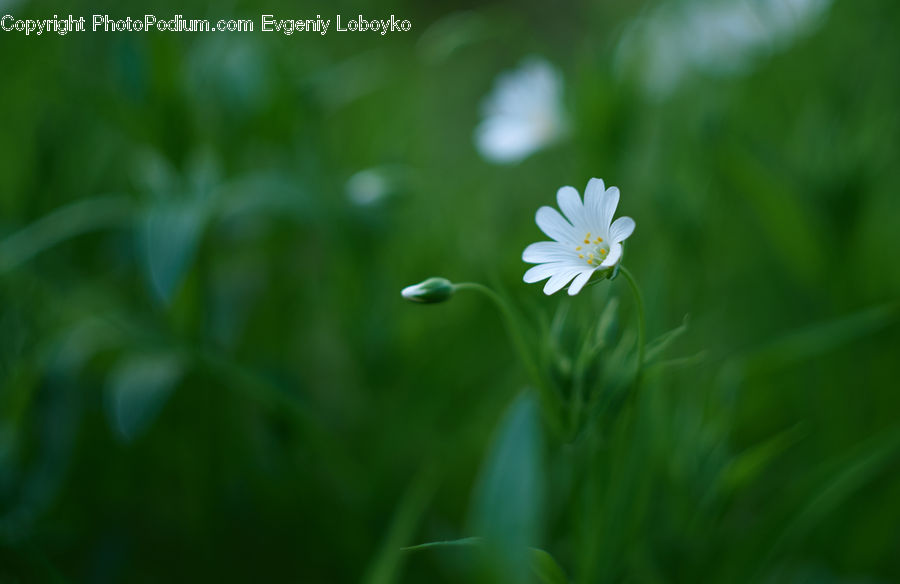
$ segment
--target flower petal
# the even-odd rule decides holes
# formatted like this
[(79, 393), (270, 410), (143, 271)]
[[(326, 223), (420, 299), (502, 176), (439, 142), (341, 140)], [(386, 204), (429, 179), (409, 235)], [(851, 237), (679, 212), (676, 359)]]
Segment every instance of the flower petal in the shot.
[(585, 270), (578, 274), (572, 282), (568, 289), (568, 294), (572, 296), (576, 295), (584, 286), (587, 283), (594, 271), (593, 269), (589, 270)]
[(592, 231), (597, 231), (600, 221), (600, 205), (605, 191), (604, 180), (597, 178), (591, 178), (585, 188), (584, 203), (585, 212), (587, 221)]
[(616, 242), (611, 244), (609, 252), (607, 256), (599, 266), (605, 268), (611, 267), (618, 263), (622, 256), (623, 252), (623, 248), (621, 244)]
[(534, 283), (547, 278), (559, 272), (568, 268), (568, 264), (561, 262), (553, 262), (551, 263), (545, 263), (534, 266), (527, 270), (523, 277), (524, 282), (529, 283)]
[(541, 263), (555, 261), (561, 261), (574, 260), (576, 256), (574, 250), (564, 244), (557, 242), (548, 242), (544, 241), (531, 244), (523, 251), (522, 257), (523, 261), (531, 263)]
[(545, 294), (550, 295), (560, 290), (574, 278), (583, 268), (565, 268), (554, 274), (546, 283), (543, 290)]
[(547, 235), (551, 238), (559, 242), (570, 243), (575, 241), (574, 228), (564, 219), (560, 213), (551, 207), (547, 206), (542, 206), (536, 213), (536, 222), (539, 228)]
[(493, 117), (486, 119), (476, 128), (475, 135), (476, 146), (482, 156), (491, 162), (501, 164), (510, 164), (518, 162), (530, 155), (541, 147), (541, 138), (527, 122), (513, 116), (497, 114)]
[(591, 178), (588, 183), (585, 190), (585, 204), (592, 204), (599, 201), (601, 197), (605, 192), (605, 188), (604, 181), (599, 178)]
[(629, 217), (620, 217), (613, 222), (609, 230), (609, 237), (611, 242), (620, 243), (629, 237), (633, 232), (635, 228), (635, 221)]
[(557, 201), (560, 209), (572, 225), (579, 231), (584, 230), (585, 220), (585, 214), (583, 205), (580, 196), (575, 188), (570, 186), (564, 186), (559, 189), (557, 193)]
[(618, 187), (610, 187), (605, 192), (601, 198), (598, 221), (601, 223), (597, 227), (602, 229), (607, 233), (619, 201), (620, 193)]

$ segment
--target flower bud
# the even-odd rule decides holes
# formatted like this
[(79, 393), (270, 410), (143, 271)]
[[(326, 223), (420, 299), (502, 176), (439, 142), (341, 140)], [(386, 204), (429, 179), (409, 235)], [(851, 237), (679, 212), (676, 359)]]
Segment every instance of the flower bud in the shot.
[(410, 301), (420, 303), (435, 303), (442, 302), (450, 298), (454, 291), (454, 286), (449, 280), (439, 277), (433, 277), (427, 279), (420, 283), (405, 287), (401, 293), (404, 298)]

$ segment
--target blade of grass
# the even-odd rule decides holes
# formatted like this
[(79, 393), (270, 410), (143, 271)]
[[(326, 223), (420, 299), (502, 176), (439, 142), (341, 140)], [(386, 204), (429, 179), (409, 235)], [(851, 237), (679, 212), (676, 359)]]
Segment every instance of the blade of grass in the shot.
[(387, 584), (397, 581), (403, 562), (403, 551), (411, 549), (403, 546), (411, 538), (437, 486), (438, 480), (437, 466), (429, 465), (420, 471), (405, 493), (391, 523), (390, 527), (384, 538), (381, 548), (370, 565), (363, 580), (367, 584)]

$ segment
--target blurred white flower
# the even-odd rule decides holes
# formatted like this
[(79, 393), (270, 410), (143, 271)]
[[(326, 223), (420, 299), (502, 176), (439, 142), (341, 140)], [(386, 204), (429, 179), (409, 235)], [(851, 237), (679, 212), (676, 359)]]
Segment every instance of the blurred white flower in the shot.
[(389, 199), (408, 192), (414, 185), (416, 178), (414, 170), (407, 166), (400, 164), (387, 164), (359, 170), (347, 179), (344, 190), (349, 202), (360, 207), (373, 207), (384, 203)]
[(568, 289), (568, 295), (575, 295), (582, 289), (595, 271), (612, 269), (621, 259), (623, 251), (622, 242), (631, 235), (635, 227), (635, 221), (629, 217), (621, 217), (613, 223), (612, 219), (618, 204), (620, 193), (617, 187), (605, 188), (603, 180), (593, 177), (587, 184), (583, 203), (576, 189), (570, 186), (564, 186), (557, 191), (557, 202), (565, 217), (552, 207), (544, 206), (537, 211), (536, 222), (542, 231), (554, 241), (533, 243), (524, 250), (522, 258), (525, 262), (539, 264), (527, 270), (524, 276), (524, 282), (533, 283), (549, 277), (543, 291), (550, 296), (572, 281)]
[(370, 168), (358, 172), (349, 178), (345, 186), (346, 193), (350, 201), (359, 206), (366, 206), (374, 204), (382, 200), (387, 196), (391, 189), (390, 183), (382, 171), (374, 168)]
[(618, 48), (617, 63), (620, 74), (635, 74), (647, 94), (656, 97), (666, 97), (676, 89), (682, 78), (693, 70), (699, 70), (716, 76), (744, 72), (761, 56), (783, 49), (797, 38), (815, 28), (829, 7), (832, 0), (697, 0), (689, 3), (664, 5), (648, 17), (633, 24), (622, 38)]
[(492, 93), (486, 97), (482, 105), (483, 120), (475, 130), (475, 142), (480, 154), (489, 161), (501, 164), (511, 164), (522, 160), (536, 151), (556, 141), (565, 134), (567, 125), (565, 113), (562, 106), (562, 77), (558, 70), (545, 60), (536, 58), (525, 59), (517, 70), (501, 74), (496, 81)]

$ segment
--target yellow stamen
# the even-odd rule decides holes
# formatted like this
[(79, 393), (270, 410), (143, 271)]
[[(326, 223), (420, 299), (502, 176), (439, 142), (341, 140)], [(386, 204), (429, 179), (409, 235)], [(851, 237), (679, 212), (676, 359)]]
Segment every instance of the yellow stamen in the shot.
[(598, 237), (597, 239), (596, 237), (596, 243), (601, 243), (603, 242), (603, 238), (602, 237)]
[(580, 251), (582, 248), (582, 246), (576, 246), (575, 250), (578, 251)]
[(581, 260), (582, 258), (583, 260), (584, 256), (583, 254), (579, 254), (578, 256)]
[(589, 239), (585, 239), (584, 242), (585, 244), (589, 244), (590, 243)]
[(607, 254), (607, 250), (603, 249), (601, 249), (600, 252), (601, 255), (605, 255)]
[(593, 259), (588, 259), (587, 262), (588, 264), (592, 264), (593, 263)]

